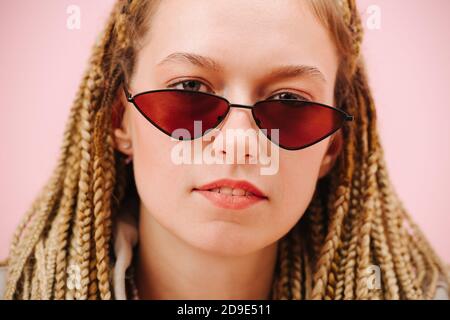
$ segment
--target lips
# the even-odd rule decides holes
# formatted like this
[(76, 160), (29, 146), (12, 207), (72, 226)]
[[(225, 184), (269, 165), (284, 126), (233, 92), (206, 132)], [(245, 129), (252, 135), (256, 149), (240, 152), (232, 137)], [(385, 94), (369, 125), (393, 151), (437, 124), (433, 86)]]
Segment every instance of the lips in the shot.
[(221, 179), (193, 189), (193, 191), (201, 194), (215, 205), (221, 208), (232, 209), (243, 209), (262, 201), (268, 200), (268, 197), (259, 189), (248, 181), (241, 180)]

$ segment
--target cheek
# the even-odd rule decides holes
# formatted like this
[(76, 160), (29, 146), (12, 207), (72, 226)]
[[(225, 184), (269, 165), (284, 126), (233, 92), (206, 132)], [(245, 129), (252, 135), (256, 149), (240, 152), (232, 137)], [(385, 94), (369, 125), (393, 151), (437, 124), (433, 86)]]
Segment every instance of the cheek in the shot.
[(302, 216), (311, 201), (318, 179), (321, 162), (325, 154), (329, 139), (326, 139), (321, 142), (308, 148), (294, 152), (286, 151), (280, 152), (280, 167), (277, 182), (277, 196), (275, 200), (275, 204), (280, 210), (280, 215), (281, 221), (290, 221), (292, 227)]
[(150, 123), (136, 111), (133, 114), (132, 136), (133, 144), (133, 167), (136, 186), (141, 200), (148, 210), (156, 214), (177, 211), (176, 205), (179, 203), (176, 199), (181, 197), (185, 190), (179, 186), (183, 186), (182, 182), (185, 178), (186, 170), (181, 166), (175, 165), (172, 161), (170, 155), (175, 142), (169, 137), (160, 131)]

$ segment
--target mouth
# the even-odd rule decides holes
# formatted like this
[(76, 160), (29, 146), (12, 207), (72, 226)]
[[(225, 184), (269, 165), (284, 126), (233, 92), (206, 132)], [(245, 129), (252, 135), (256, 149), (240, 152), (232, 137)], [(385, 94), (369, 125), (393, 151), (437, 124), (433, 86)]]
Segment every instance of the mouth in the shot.
[(268, 197), (259, 189), (248, 181), (238, 180), (222, 179), (207, 184), (197, 188), (193, 188), (192, 192), (200, 193), (214, 205), (221, 208), (237, 210), (247, 208), (259, 202), (268, 200)]

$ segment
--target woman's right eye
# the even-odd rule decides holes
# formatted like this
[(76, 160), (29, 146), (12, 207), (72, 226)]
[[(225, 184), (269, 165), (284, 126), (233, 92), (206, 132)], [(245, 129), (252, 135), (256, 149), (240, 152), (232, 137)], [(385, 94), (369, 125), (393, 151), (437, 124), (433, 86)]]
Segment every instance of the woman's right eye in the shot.
[(182, 90), (201, 91), (199, 90), (203, 85), (206, 89), (206, 93), (210, 91), (208, 87), (201, 82), (197, 80), (195, 80), (189, 79), (191, 80), (186, 80), (174, 83), (175, 84), (168, 85), (168, 88), (180, 89)]

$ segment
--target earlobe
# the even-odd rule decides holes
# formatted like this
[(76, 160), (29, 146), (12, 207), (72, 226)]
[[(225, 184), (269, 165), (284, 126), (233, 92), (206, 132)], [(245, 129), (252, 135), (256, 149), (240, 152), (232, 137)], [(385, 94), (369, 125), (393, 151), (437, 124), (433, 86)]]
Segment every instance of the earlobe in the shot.
[(125, 154), (129, 156), (131, 156), (133, 152), (132, 153), (132, 148), (131, 139), (128, 133), (123, 130), (122, 128), (119, 128), (114, 130), (114, 140), (116, 149)]
[(328, 148), (323, 158), (319, 172), (319, 179), (323, 177), (329, 173), (333, 167), (342, 149), (343, 143), (342, 133), (339, 130), (330, 140)]

